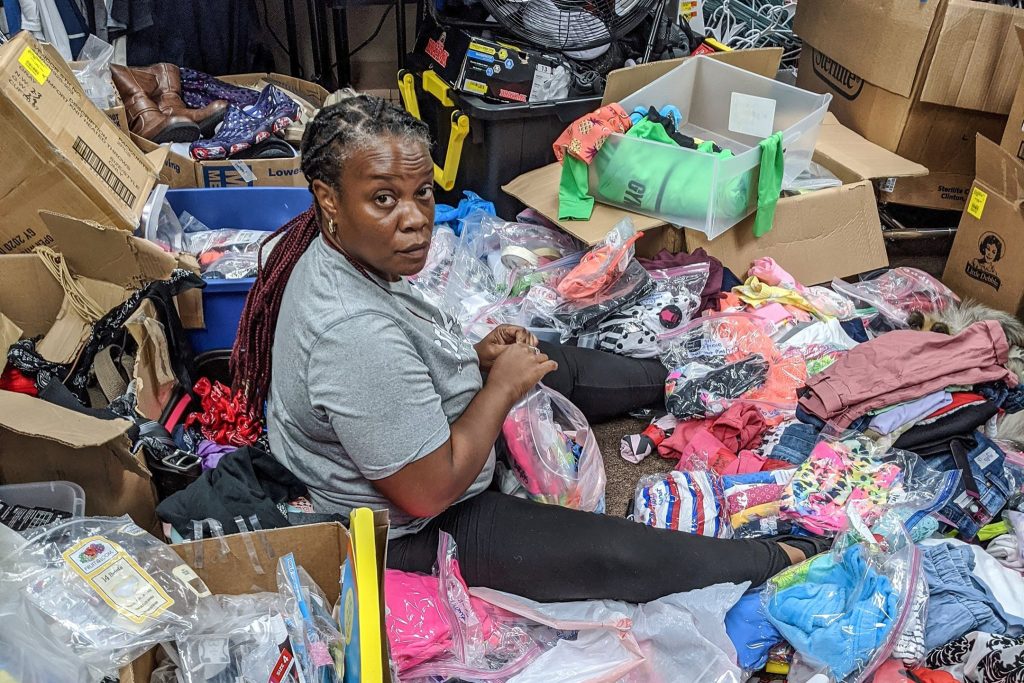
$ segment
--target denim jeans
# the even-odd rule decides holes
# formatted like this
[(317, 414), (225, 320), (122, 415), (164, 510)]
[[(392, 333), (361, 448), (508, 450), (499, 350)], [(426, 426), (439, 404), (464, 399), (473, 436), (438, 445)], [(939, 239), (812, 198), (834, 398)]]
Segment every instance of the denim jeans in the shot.
[(975, 537), (979, 529), (996, 516), (1005, 505), (1011, 492), (1011, 484), (1006, 476), (1004, 466), (1005, 456), (999, 447), (979, 432), (952, 440), (950, 446), (964, 452), (968, 467), (961, 467), (952, 452), (928, 460), (927, 465), (942, 472), (959, 468), (962, 473), (960, 483), (950, 502), (941, 509), (939, 514), (956, 527), (965, 541)]
[(995, 634), (1020, 633), (1024, 620), (1006, 614), (988, 587), (972, 574), (975, 564), (973, 552), (966, 546), (944, 543), (922, 548), (922, 567), (925, 573), (929, 592), (925, 633), (925, 647), (930, 650), (972, 631), (982, 631)]
[(780, 436), (779, 442), (771, 452), (771, 457), (777, 459), (785, 461), (797, 466), (801, 464), (808, 458), (818, 439), (819, 429), (812, 425), (800, 423), (795, 423), (786, 427)]

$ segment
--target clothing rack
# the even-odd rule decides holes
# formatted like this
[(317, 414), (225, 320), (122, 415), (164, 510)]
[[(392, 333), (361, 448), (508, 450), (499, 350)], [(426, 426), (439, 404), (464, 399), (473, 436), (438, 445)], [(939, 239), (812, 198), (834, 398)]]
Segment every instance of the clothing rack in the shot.
[(796, 70), (802, 43), (793, 31), (792, 25), (796, 10), (797, 0), (705, 0), (704, 15), (706, 29), (717, 40), (735, 49), (777, 46), (784, 49), (781, 68)]

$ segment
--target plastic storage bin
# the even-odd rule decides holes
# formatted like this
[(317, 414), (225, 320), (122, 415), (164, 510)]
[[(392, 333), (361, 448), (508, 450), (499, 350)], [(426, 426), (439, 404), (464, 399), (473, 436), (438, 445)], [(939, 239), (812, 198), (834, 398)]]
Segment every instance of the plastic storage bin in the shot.
[(568, 125), (580, 117), (600, 107), (601, 96), (523, 104), (493, 102), (453, 90), (430, 70), (417, 73), (399, 72), (399, 87), (406, 110), (427, 123), (434, 139), (435, 179), (440, 189), (436, 201), (455, 205), (461, 199), (463, 190), (471, 190), (494, 203), (499, 215), (507, 219), (513, 218), (525, 206), (501, 190), (502, 186), (522, 174), (555, 161), (552, 144)]
[(85, 512), (85, 495), (83, 489), (78, 485), (72, 482), (62, 481), (52, 481), (21, 484), (0, 485), (0, 500), (9, 505), (19, 505), (27, 507), (35, 507), (48, 508), (68, 513), (74, 516), (83, 516)]
[(679, 130), (688, 136), (711, 141), (734, 152), (735, 157), (723, 159), (715, 155), (618, 134), (610, 136), (589, 168), (589, 191), (598, 201), (659, 218), (673, 224), (700, 230), (713, 239), (755, 211), (760, 160), (759, 141), (775, 132), (782, 131), (785, 158), (784, 183), (791, 181), (810, 165), (820, 127), (832, 95), (816, 94), (751, 73), (704, 56), (686, 62), (619, 102), (628, 113), (636, 107), (675, 105), (681, 112), (683, 123)]
[[(166, 198), (176, 214), (187, 211), (212, 229), (223, 228), (239, 228), (272, 232), (311, 206), (312, 196), (306, 188), (254, 187), (168, 190)], [(189, 331), (189, 337), (195, 353), (219, 349), (231, 349), (234, 343), (239, 320), (247, 296), (255, 278), (242, 278), (233, 280), (208, 280), (202, 295), (206, 329)]]

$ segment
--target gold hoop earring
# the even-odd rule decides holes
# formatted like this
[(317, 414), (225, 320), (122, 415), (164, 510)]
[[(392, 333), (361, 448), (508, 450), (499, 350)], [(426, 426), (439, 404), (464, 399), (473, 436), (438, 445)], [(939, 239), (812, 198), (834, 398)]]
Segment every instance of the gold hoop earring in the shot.
[(328, 226), (328, 230), (331, 234), (333, 236), (337, 235), (336, 234), (336, 227), (334, 222), (333, 219), (329, 219)]

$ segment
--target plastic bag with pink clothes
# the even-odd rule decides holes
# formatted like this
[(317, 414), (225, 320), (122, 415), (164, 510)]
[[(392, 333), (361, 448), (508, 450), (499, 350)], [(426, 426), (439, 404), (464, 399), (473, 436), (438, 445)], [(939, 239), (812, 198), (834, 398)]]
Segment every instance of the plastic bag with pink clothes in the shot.
[(854, 284), (837, 278), (832, 281), (832, 289), (852, 300), (862, 302), (876, 309), (881, 317), (891, 326), (897, 329), (908, 328), (907, 319), (911, 312), (931, 313), (938, 312), (959, 301), (959, 296), (935, 278), (921, 270), (907, 267), (899, 267), (887, 271), (875, 278)]

